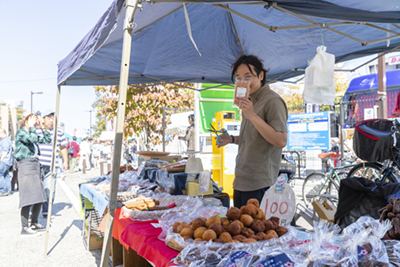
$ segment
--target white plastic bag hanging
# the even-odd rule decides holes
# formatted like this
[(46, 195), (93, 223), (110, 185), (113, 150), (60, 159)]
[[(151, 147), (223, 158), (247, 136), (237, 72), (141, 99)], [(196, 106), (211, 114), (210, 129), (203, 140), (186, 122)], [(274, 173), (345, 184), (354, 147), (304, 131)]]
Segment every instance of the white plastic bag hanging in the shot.
[(309, 67), (306, 68), (305, 73), (305, 85), (303, 93), (303, 98), (306, 103), (315, 104), (326, 104), (333, 105), (335, 98), (335, 89), (334, 74), (335, 56), (332, 54), (326, 53), (326, 46), (318, 46), (317, 49), (317, 54), (310, 63)]
[(293, 190), (287, 182), (287, 174), (281, 174), (277, 179), (277, 181), (274, 186), (270, 187), (265, 193), (261, 202), (260, 207), (265, 213), (267, 219), (273, 216), (280, 218), (281, 225), (284, 226), (288, 225), (291, 221), (293, 217), (295, 212), (296, 204), (295, 194)]

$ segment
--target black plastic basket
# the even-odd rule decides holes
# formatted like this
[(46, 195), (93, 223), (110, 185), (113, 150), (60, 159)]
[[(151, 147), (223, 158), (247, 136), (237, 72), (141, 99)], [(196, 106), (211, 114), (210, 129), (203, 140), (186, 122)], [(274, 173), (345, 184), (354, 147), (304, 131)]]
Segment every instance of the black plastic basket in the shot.
[(393, 155), (393, 145), (394, 141), (392, 135), (392, 130), (393, 122), (389, 120), (379, 119), (372, 119), (370, 120), (362, 121), (356, 124), (354, 133), (353, 146), (354, 151), (359, 158), (363, 160), (369, 161), (373, 161), (382, 162), (388, 159), (394, 160)]

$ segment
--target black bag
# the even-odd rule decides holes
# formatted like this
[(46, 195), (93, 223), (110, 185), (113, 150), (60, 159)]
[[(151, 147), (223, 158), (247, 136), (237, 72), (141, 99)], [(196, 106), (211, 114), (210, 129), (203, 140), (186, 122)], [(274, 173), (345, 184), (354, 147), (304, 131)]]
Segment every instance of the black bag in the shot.
[(71, 145), (67, 150), (68, 155), (73, 155), (74, 149), (73, 145), (72, 147)]
[[(353, 142), (353, 147), (354, 151), (359, 158), (366, 161), (375, 161), (382, 162), (385, 160), (390, 159), (394, 160), (393, 145), (394, 141), (393, 140), (391, 129), (393, 125), (393, 122), (389, 120), (379, 119), (374, 119), (370, 120), (362, 121), (355, 125), (354, 137)], [(397, 133), (397, 137), (399, 141), (397, 145), (399, 148), (400, 137)]]
[(334, 218), (334, 222), (340, 226), (343, 229), (358, 220), (362, 216), (370, 216), (378, 220), (380, 217), (378, 210), (387, 205), (390, 198), (393, 197), (400, 198), (400, 183), (374, 182), (365, 178), (357, 177), (351, 177), (341, 180), (339, 191), (339, 201)]

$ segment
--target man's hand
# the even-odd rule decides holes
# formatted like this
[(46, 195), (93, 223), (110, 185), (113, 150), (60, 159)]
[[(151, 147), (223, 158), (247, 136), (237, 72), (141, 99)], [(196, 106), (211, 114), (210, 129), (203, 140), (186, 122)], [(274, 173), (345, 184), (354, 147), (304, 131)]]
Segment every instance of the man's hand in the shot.
[(63, 168), (64, 171), (67, 171), (68, 169), (68, 162), (64, 161), (63, 164), (62, 168)]
[(237, 98), (238, 102), (238, 105), (240, 109), (242, 109), (243, 112), (246, 118), (250, 120), (255, 117), (257, 117), (257, 115), (254, 111), (254, 107), (252, 102), (249, 100), (245, 98)]
[(217, 137), (215, 137), (215, 141), (218, 148), (225, 146), (230, 143), (231, 143), (232, 139), (230, 135), (228, 134), (219, 134), (220, 137), (219, 142), (223, 144), (218, 144), (217, 139)]

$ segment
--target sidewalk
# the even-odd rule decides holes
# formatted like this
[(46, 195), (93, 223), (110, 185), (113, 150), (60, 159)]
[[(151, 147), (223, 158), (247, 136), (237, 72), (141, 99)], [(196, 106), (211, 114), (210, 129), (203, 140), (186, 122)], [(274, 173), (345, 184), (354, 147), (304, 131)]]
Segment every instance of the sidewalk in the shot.
[[(100, 265), (101, 257), (101, 250), (87, 251), (83, 243), (82, 234), (82, 222), (77, 211), (79, 203), (78, 200), (78, 184), (98, 175), (100, 170), (95, 169), (84, 175), (81, 172), (77, 173), (67, 174), (65, 181), (57, 178), (56, 195), (53, 210), (54, 219), (52, 219), (52, 224), (49, 230), (48, 252), (48, 256), (44, 257), (46, 232), (42, 232), (41, 236), (32, 237), (20, 236), (21, 226), (19, 203), (19, 193), (15, 191), (12, 195), (5, 197), (0, 197), (0, 246), (2, 250), (0, 254), (0, 266), (12, 267), (17, 266), (48, 267), (75, 266), (79, 267), (83, 266), (88, 267)], [(47, 221), (40, 213), (39, 220), (39, 224), (46, 225)]]

